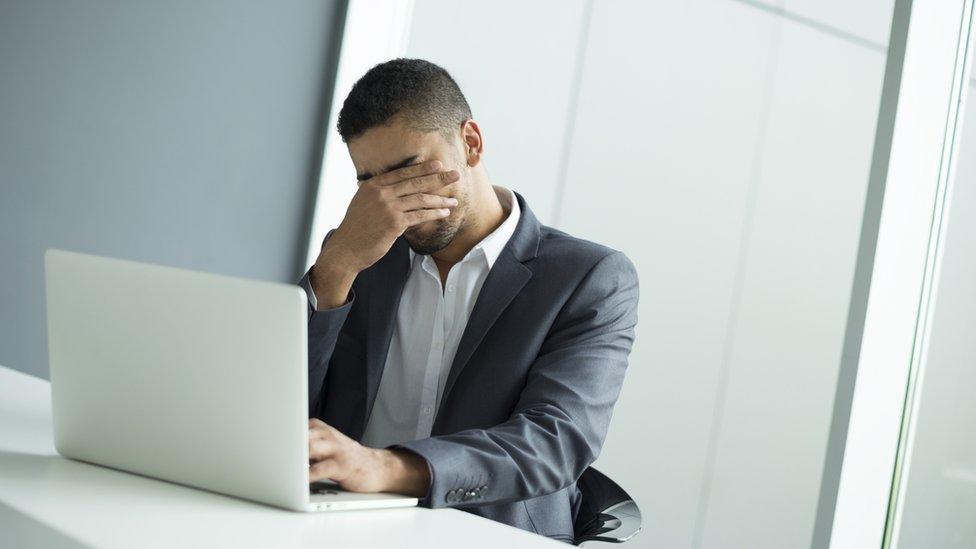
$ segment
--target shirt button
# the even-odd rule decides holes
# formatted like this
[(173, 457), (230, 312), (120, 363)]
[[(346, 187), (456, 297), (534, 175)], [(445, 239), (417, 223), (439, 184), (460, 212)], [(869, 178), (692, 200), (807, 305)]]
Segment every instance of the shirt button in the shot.
[(456, 287), (455, 286), (454, 284), (451, 284), (447, 286), (447, 291), (450, 292), (454, 292)]
[(435, 349), (439, 349), (442, 347), (442, 343), (438, 341), (433, 343), (433, 348)]
[(432, 411), (431, 407), (424, 407), (423, 410), (424, 414), (430, 414)]

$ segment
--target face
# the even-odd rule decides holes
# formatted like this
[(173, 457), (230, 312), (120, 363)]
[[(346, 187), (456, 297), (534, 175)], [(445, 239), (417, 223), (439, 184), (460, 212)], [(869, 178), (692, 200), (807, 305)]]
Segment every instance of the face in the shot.
[[(397, 118), (393, 118), (392, 124), (372, 128), (348, 142), (348, 148), (357, 173), (375, 176), (394, 168), (430, 160), (441, 160), (445, 172), (452, 169), (459, 171), (459, 180), (431, 193), (458, 199), (458, 204), (448, 217), (426, 222), (409, 227), (404, 233), (405, 238), (415, 253), (425, 255), (434, 253), (448, 246), (465, 228), (465, 221), (471, 208), (470, 175), (464, 155), (461, 138), (447, 139), (441, 132), (421, 133), (411, 130)], [(401, 163), (412, 158), (406, 165)]]

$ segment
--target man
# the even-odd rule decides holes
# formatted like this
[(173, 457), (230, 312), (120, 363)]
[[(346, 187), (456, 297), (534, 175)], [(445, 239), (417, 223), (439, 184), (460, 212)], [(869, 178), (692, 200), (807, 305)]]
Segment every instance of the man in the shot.
[(621, 253), (540, 224), (521, 195), (491, 183), (483, 161), (484, 139), (458, 86), (444, 69), (420, 59), (396, 59), (373, 67), (353, 87), (341, 109), (337, 126), (358, 172), (359, 186), (340, 225), (327, 234), (316, 262), (300, 281), (310, 299), (309, 340), (310, 479), (332, 479), (348, 490), (397, 492), (421, 497), (421, 504), (433, 508), (451, 506), (570, 543), (581, 496), (575, 482), (600, 451), (623, 379), (634, 336), (638, 295), (637, 275), (631, 262)]

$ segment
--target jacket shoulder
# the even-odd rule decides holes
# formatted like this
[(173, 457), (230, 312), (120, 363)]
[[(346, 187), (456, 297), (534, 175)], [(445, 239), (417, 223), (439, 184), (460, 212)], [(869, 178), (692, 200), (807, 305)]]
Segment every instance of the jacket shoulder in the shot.
[(616, 254), (621, 262), (630, 263), (629, 259), (622, 252), (611, 247), (571, 235), (563, 231), (547, 226), (542, 226), (540, 232), (540, 240), (537, 259), (547, 263), (552, 262), (558, 263), (564, 269), (568, 268), (588, 271), (601, 261)]

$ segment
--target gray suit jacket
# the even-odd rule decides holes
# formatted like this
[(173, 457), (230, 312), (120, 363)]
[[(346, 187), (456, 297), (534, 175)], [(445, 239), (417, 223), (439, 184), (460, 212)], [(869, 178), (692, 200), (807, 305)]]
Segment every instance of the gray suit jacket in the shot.
[[(399, 446), (426, 458), (431, 472), (431, 488), (421, 503), (432, 508), (453, 507), (571, 543), (581, 495), (575, 482), (600, 452), (623, 380), (637, 320), (638, 280), (634, 266), (623, 253), (574, 237), (540, 223), (517, 192), (522, 213), (513, 235), (486, 278), (463, 333), (441, 399), (430, 438), (412, 441)], [(401, 236), (382, 259), (358, 275), (346, 304), (331, 310), (309, 312), (309, 415), (317, 417), (360, 441), (378, 390), (393, 331), (396, 311), (409, 268), (409, 245)]]

